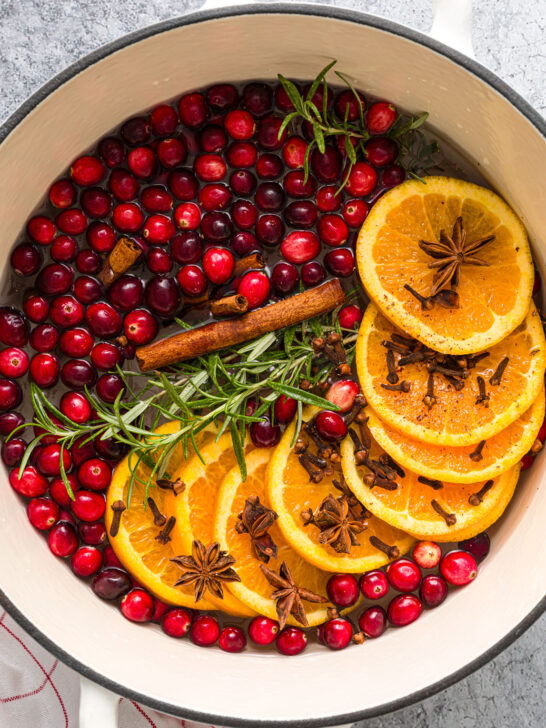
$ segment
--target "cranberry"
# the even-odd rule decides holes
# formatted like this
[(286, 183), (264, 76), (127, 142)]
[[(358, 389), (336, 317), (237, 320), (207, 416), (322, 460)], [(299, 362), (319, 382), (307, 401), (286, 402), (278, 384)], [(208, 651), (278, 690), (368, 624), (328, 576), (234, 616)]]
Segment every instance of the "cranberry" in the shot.
[(53, 350), (57, 343), (59, 336), (57, 329), (52, 324), (40, 324), (33, 329), (30, 336), (30, 344), (33, 349), (40, 352), (48, 352)]
[(414, 547), (412, 553), (412, 557), (418, 566), (424, 569), (431, 569), (436, 567), (440, 561), (442, 553), (440, 547), (436, 543), (428, 541), (419, 541)]
[(203, 151), (210, 153), (221, 152), (225, 147), (227, 143), (227, 136), (223, 128), (217, 125), (209, 125), (200, 132), (199, 137), (200, 146)]
[(223, 650), (230, 653), (238, 653), (243, 651), (246, 645), (246, 637), (243, 631), (240, 627), (232, 626), (226, 626), (221, 632), (219, 638), (219, 647)]
[(231, 137), (237, 140), (248, 140), (254, 135), (256, 127), (253, 117), (248, 111), (237, 109), (238, 110), (229, 111), (224, 119), (224, 125), (226, 130)]
[(163, 318), (170, 318), (176, 311), (180, 304), (180, 292), (175, 278), (164, 276), (155, 276), (147, 282), (145, 292), (146, 304), (154, 313)]
[(260, 421), (251, 423), (250, 432), (251, 439), (254, 445), (259, 448), (268, 447), (273, 447), (278, 444), (281, 435), (280, 428), (277, 426), (272, 425), (269, 419), (265, 418)]
[(280, 395), (274, 405), (274, 415), (275, 421), (281, 424), (288, 424), (294, 418), (297, 408), (297, 400), (285, 395)]
[(124, 566), (118, 558), (111, 545), (106, 545), (103, 552), (104, 557), (104, 561), (105, 567), (113, 567), (124, 571)]
[(198, 234), (189, 230), (188, 232), (182, 232), (176, 235), (171, 242), (170, 250), (174, 261), (182, 265), (198, 262), (201, 258), (203, 249), (202, 241)]
[(362, 311), (358, 305), (351, 304), (344, 307), (339, 311), (338, 318), (341, 327), (347, 329), (352, 330), (361, 322), (363, 315)]
[(282, 118), (273, 116), (268, 116), (260, 120), (257, 131), (257, 140), (261, 147), (269, 151), (272, 151), (280, 148), (283, 144), (287, 136), (286, 127), (279, 139), (279, 133), (283, 120)]
[(24, 418), (19, 412), (5, 412), (0, 414), (0, 435), (4, 436), (8, 436), (25, 422)]
[(374, 600), (379, 599), (386, 595), (389, 589), (389, 583), (383, 571), (373, 570), (362, 575), (359, 582), (362, 593), (367, 599)]
[(123, 379), (116, 374), (108, 373), (102, 375), (98, 380), (96, 386), (98, 396), (104, 401), (108, 403), (114, 403), (119, 395), (124, 389)]
[(296, 627), (286, 627), (278, 634), (276, 641), (277, 650), (282, 654), (288, 656), (293, 656), (299, 654), (305, 649), (307, 642), (307, 637), (304, 631)]
[(148, 241), (153, 244), (165, 244), (173, 237), (176, 231), (173, 223), (170, 218), (159, 214), (154, 214), (147, 218), (143, 228), (142, 235)]
[(59, 366), (56, 356), (46, 353), (37, 353), (32, 359), (30, 365), (30, 375), (33, 381), (41, 388), (45, 389), (54, 386), (58, 380), (59, 374)]
[(106, 542), (107, 538), (107, 534), (105, 526), (103, 522), (99, 521), (94, 523), (81, 523), (79, 526), (80, 537), (85, 544), (98, 546)]
[(356, 397), (360, 391), (358, 384), (354, 381), (349, 379), (341, 379), (334, 382), (327, 391), (326, 396), (327, 400), (338, 407), (340, 412), (345, 413), (349, 411), (353, 406)]
[[(275, 89), (275, 100), (278, 107), (281, 110), (288, 113), (295, 110), (292, 102), (289, 97), (284, 88), (281, 84), (278, 84)], [(300, 90), (297, 84), (294, 84), (299, 92)]]
[(247, 231), (240, 231), (231, 238), (230, 244), (231, 248), (235, 254), (241, 257), (247, 256), (249, 254), (260, 249), (260, 246), (255, 236), (251, 233)]
[(7, 467), (14, 467), (19, 465), (26, 450), (27, 444), (22, 438), (12, 438), (8, 441), (5, 441), (2, 445), (2, 460)]
[(490, 540), (487, 533), (484, 532), (474, 537), (460, 542), (459, 541), (458, 548), (468, 552), (473, 556), (477, 563), (479, 563), (488, 555), (490, 548)]
[(388, 606), (387, 613), (388, 619), (391, 624), (395, 626), (405, 626), (415, 621), (420, 615), (422, 611), (422, 604), (418, 597), (412, 594), (401, 594), (394, 597)]
[(75, 495), (75, 499), (72, 504), (72, 510), (75, 517), (82, 521), (89, 522), (93, 522), (99, 520), (104, 515), (105, 507), (105, 503), (103, 495), (96, 492), (85, 490), (79, 490)]
[(199, 225), (201, 221), (201, 210), (195, 203), (187, 202), (177, 206), (174, 211), (174, 218), (177, 226), (182, 229), (187, 230), (195, 230)]
[(270, 86), (266, 84), (257, 82), (248, 83), (243, 89), (242, 94), (242, 104), (253, 116), (258, 118), (263, 116), (271, 110), (273, 99), (272, 91)]
[(215, 110), (221, 112), (225, 112), (237, 104), (238, 98), (238, 91), (232, 84), (218, 84), (211, 87), (207, 92), (207, 100), (210, 106)]
[(178, 106), (179, 115), (182, 123), (190, 127), (195, 127), (200, 125), (205, 120), (207, 113), (205, 99), (201, 93), (191, 93), (183, 96), (180, 100)]
[(247, 168), (251, 167), (256, 163), (257, 155), (257, 150), (254, 144), (247, 142), (234, 142), (229, 147), (226, 155), (228, 163), (233, 167), (238, 168)]
[(64, 558), (72, 555), (76, 550), (78, 546), (78, 538), (74, 526), (67, 522), (61, 521), (52, 527), (48, 534), (48, 544), (51, 551), (54, 555)]
[(238, 228), (243, 229), (249, 229), (255, 224), (258, 216), (258, 212), (255, 206), (249, 200), (239, 200), (232, 206), (231, 213), (233, 221)]
[(397, 590), (405, 593), (413, 591), (418, 587), (421, 581), (421, 573), (419, 568), (415, 563), (408, 559), (398, 559), (387, 566), (387, 576), (390, 584)]
[(94, 343), (94, 339), (88, 330), (84, 328), (77, 328), (63, 332), (59, 340), (59, 347), (64, 354), (71, 357), (77, 358), (87, 356), (90, 352)]
[(27, 508), (27, 515), (32, 525), (39, 530), (47, 530), (57, 522), (59, 515), (59, 507), (53, 500), (43, 497), (37, 497), (29, 502)]
[(92, 218), (102, 218), (109, 214), (112, 206), (112, 202), (111, 198), (103, 189), (96, 187), (86, 189), (82, 194), (80, 201), (83, 209), (88, 216)]
[(48, 218), (44, 216), (35, 216), (28, 221), (27, 226), (27, 233), (34, 242), (43, 245), (49, 245), (55, 237), (57, 231), (54, 223)]
[(256, 171), (259, 177), (270, 180), (278, 178), (282, 174), (283, 168), (282, 160), (275, 155), (266, 153), (259, 157), (256, 163)]
[(125, 149), (123, 144), (118, 138), (112, 137), (106, 137), (101, 140), (98, 148), (99, 154), (107, 166), (111, 168), (119, 165), (124, 161), (125, 155)]
[(352, 574), (337, 574), (330, 577), (327, 584), (327, 591), (328, 597), (332, 603), (339, 607), (348, 607), (354, 604), (358, 600), (359, 590), (357, 580)]
[(170, 189), (174, 196), (181, 200), (186, 201), (192, 200), (197, 194), (199, 186), (198, 181), (191, 171), (187, 170), (175, 170), (168, 176), (168, 184)]
[(96, 382), (97, 376), (96, 372), (92, 365), (87, 361), (83, 359), (71, 359), (64, 363), (61, 369), (61, 379), (64, 384), (71, 389), (78, 390), (93, 386)]
[(270, 618), (262, 616), (259, 616), (252, 619), (248, 628), (249, 638), (256, 644), (262, 646), (272, 644), (275, 640), (279, 630), (279, 626), (278, 622)]
[(149, 138), (151, 129), (148, 120), (143, 117), (133, 117), (125, 122), (120, 129), (120, 133), (122, 137), (129, 146), (138, 146), (146, 142)]
[(306, 288), (313, 287), (321, 283), (326, 278), (326, 272), (323, 266), (317, 262), (308, 262), (303, 265), (301, 269), (301, 280)]
[(281, 245), (280, 251), (282, 256), (289, 262), (297, 264), (308, 262), (317, 256), (320, 250), (320, 243), (318, 238), (312, 231), (293, 231), (286, 236)]
[(52, 244), (50, 250), (50, 255), (55, 262), (64, 263), (62, 262), (68, 263), (74, 260), (78, 252), (78, 245), (74, 238), (65, 235), (61, 235), (56, 238)]
[(358, 199), (352, 199), (345, 203), (342, 213), (345, 221), (350, 227), (359, 227), (365, 220), (369, 211), (369, 206), (365, 201)]
[(97, 548), (90, 546), (82, 546), (72, 555), (71, 562), (71, 568), (76, 575), (81, 578), (87, 578), (97, 573), (102, 565), (102, 553)]
[(159, 136), (167, 136), (173, 133), (176, 128), (178, 121), (177, 115), (174, 109), (168, 105), (159, 105), (152, 110), (150, 118), (151, 127), (154, 133)]
[(76, 197), (76, 189), (70, 180), (66, 179), (62, 179), (55, 182), (51, 187), (49, 191), (49, 202), (55, 207), (59, 209), (64, 209), (69, 207), (74, 204)]
[(377, 181), (377, 174), (375, 170), (372, 166), (365, 162), (360, 161), (354, 164), (349, 175), (346, 190), (352, 195), (362, 197), (370, 193), (376, 187)]
[(99, 573), (93, 580), (92, 584), (92, 588), (95, 594), (101, 598), (107, 600), (114, 600), (127, 593), (131, 588), (131, 580), (128, 574), (120, 569), (116, 568), (106, 568)]
[(334, 103), (334, 108), (337, 115), (341, 120), (345, 120), (352, 122), (359, 119), (365, 110), (366, 104), (364, 96), (359, 93), (357, 97), (352, 90), (346, 89), (337, 93)]
[[(37, 457), (36, 466), (38, 470), (42, 475), (49, 476), (59, 476), (61, 473), (61, 445), (57, 444), (49, 444), (41, 448)], [(65, 473), (71, 469), (72, 461), (70, 454), (67, 450), (62, 449), (62, 462)]]
[(106, 170), (101, 160), (93, 156), (85, 155), (75, 160), (70, 170), (70, 174), (75, 183), (81, 186), (89, 186), (97, 184), (103, 179)]
[(109, 177), (108, 186), (110, 191), (119, 202), (128, 202), (135, 199), (138, 193), (139, 185), (135, 177), (127, 171), (123, 169), (114, 169)]
[(22, 392), (18, 383), (9, 379), (0, 379), (0, 410), (4, 411), (13, 409), (21, 403), (22, 399)]
[(284, 216), (287, 223), (293, 227), (299, 227), (308, 228), (313, 226), (317, 218), (317, 208), (311, 201), (305, 200), (300, 201), (293, 201), (284, 209)]
[(209, 615), (201, 614), (196, 618), (191, 626), (190, 633), (190, 637), (195, 644), (204, 647), (211, 646), (217, 641), (220, 634), (220, 629), (217, 620)]
[(214, 154), (202, 154), (195, 160), (194, 167), (197, 177), (206, 182), (217, 182), (224, 178), (227, 170), (226, 163), (220, 155)]
[(384, 134), (392, 126), (396, 119), (397, 114), (396, 109), (392, 104), (385, 102), (376, 102), (371, 105), (368, 110), (366, 120), (366, 125), (370, 134)]
[(56, 298), (53, 302), (50, 309), (50, 317), (53, 324), (62, 328), (66, 328), (77, 325), (83, 320), (84, 314), (84, 309), (81, 303), (72, 296), (68, 295), (64, 295)]
[(387, 619), (387, 616), (384, 609), (379, 606), (371, 606), (362, 613), (359, 619), (359, 628), (367, 638), (377, 638), (385, 631)]
[(284, 144), (282, 150), (282, 155), (286, 166), (293, 169), (302, 168), (304, 164), (308, 143), (300, 137), (295, 135), (289, 137)]
[(255, 198), (257, 206), (262, 210), (266, 212), (274, 212), (278, 211), (282, 208), (284, 201), (284, 193), (282, 188), (277, 182), (262, 182), (258, 187), (256, 191)]
[(15, 347), (11, 347), (5, 349), (0, 352), (0, 374), (4, 377), (16, 379), (22, 376), (27, 372), (29, 365), (29, 358), (27, 353), (22, 349)]
[(61, 212), (56, 216), (55, 221), (59, 229), (64, 233), (71, 235), (78, 235), (84, 232), (88, 223), (87, 217), (82, 210), (75, 208), (71, 208)]
[(329, 271), (333, 274), (340, 277), (348, 277), (354, 272), (355, 266), (355, 262), (354, 255), (351, 249), (347, 248), (342, 248), (330, 251), (325, 256), (324, 261)]
[(447, 582), (440, 576), (432, 574), (425, 576), (420, 587), (420, 597), (423, 603), (426, 607), (433, 608), (440, 605), (446, 598), (448, 590)]
[(375, 166), (381, 167), (393, 163), (398, 155), (398, 145), (392, 139), (386, 138), (373, 138), (366, 143), (366, 151), (368, 161)]
[(19, 477), (19, 468), (11, 470), (9, 476), (10, 484), (16, 492), (25, 497), (30, 498), (41, 496), (46, 493), (49, 484), (46, 478), (37, 471), (35, 467), (27, 465)]
[(164, 168), (170, 169), (175, 167), (184, 162), (187, 156), (187, 150), (184, 142), (180, 139), (171, 138), (169, 139), (165, 139), (159, 142), (156, 152), (160, 163), (162, 164)]
[(142, 206), (149, 212), (169, 212), (173, 206), (173, 199), (167, 190), (163, 187), (159, 185), (153, 185), (143, 189), (140, 196)]
[(540, 275), (537, 269), (535, 267), (534, 274), (534, 280), (533, 284), (532, 295), (534, 295), (539, 292), (540, 288), (541, 290), (542, 283)]
[(42, 268), (35, 281), (36, 287), (42, 294), (53, 296), (57, 296), (68, 292), (72, 284), (74, 276), (73, 270), (65, 264), (52, 263)]
[[(59, 476), (51, 480), (49, 491), (51, 496), (60, 507), (67, 508), (71, 505), (71, 498), (65, 482), (64, 481), (63, 477)], [(77, 481), (75, 476), (71, 474), (65, 475), (73, 494), (79, 489), (79, 484)], [(62, 520), (67, 520), (63, 518)]]
[(187, 265), (180, 270), (177, 275), (178, 282), (184, 294), (188, 296), (199, 296), (205, 292), (207, 288), (207, 280), (203, 272), (198, 266), (192, 265)]
[(35, 323), (41, 323), (47, 318), (49, 311), (49, 305), (47, 301), (43, 296), (35, 295), (31, 295), (24, 301), (24, 312), (29, 320)]
[(203, 187), (199, 194), (199, 202), (202, 208), (206, 211), (211, 211), (225, 209), (231, 201), (231, 193), (228, 187), (223, 184), (208, 184)]
[(330, 620), (323, 625), (321, 632), (321, 636), (323, 643), (331, 649), (335, 650), (344, 649), (351, 641), (353, 633), (353, 628), (350, 622), (344, 619), (338, 618)]
[(315, 175), (321, 182), (328, 183), (336, 181), (340, 175), (341, 171), (341, 158), (339, 152), (333, 147), (327, 146), (322, 154), (318, 149), (314, 149), (311, 155), (311, 167)]
[(125, 454), (127, 449), (123, 444), (111, 437), (106, 439), (100, 438), (95, 441), (95, 448), (98, 455), (112, 462), (118, 462)]
[(284, 179), (284, 187), (288, 195), (292, 197), (301, 198), (312, 196), (314, 194), (317, 184), (315, 179), (310, 174), (305, 182), (305, 172), (298, 170), (294, 170), (287, 174)]
[(535, 458), (534, 454), (530, 453), (526, 453), (521, 460), (521, 471), (524, 471), (531, 467), (534, 462)]
[(474, 580), (477, 575), (477, 565), (476, 561), (472, 555), (466, 551), (459, 550), (455, 550), (444, 555), (440, 562), (440, 573), (446, 580), (450, 584), (459, 586), (467, 584)]
[(143, 224), (144, 220), (144, 216), (141, 209), (135, 203), (120, 203), (113, 209), (112, 216), (112, 222), (117, 229), (121, 232), (130, 233), (135, 233), (139, 231)]
[(128, 340), (138, 345), (143, 345), (151, 342), (157, 334), (158, 329), (158, 325), (155, 319), (151, 313), (143, 309), (138, 309), (128, 313), (124, 320), (124, 333)]
[(140, 305), (142, 301), (144, 288), (142, 282), (137, 276), (126, 274), (115, 280), (108, 290), (108, 297), (111, 303), (118, 309), (122, 311), (129, 311), (134, 309)]
[(163, 274), (170, 272), (173, 266), (173, 262), (171, 257), (167, 251), (157, 247), (149, 249), (146, 254), (146, 264), (148, 268), (152, 273)]
[(85, 442), (85, 435), (76, 440), (70, 449), (73, 461), (76, 466), (84, 460), (94, 456), (95, 450), (92, 442)]
[(102, 260), (96, 251), (91, 250), (81, 250), (76, 257), (76, 267), (80, 273), (89, 274), (94, 274), (101, 270), (102, 266)]
[(73, 392), (67, 392), (61, 397), (60, 408), (63, 414), (72, 421), (78, 423), (85, 423), (91, 416), (91, 407), (88, 401), (83, 395)]
[(321, 212), (334, 212), (340, 208), (342, 200), (342, 196), (335, 185), (328, 185), (330, 186), (325, 186), (319, 189), (316, 195), (316, 205)]
[(15, 273), (21, 276), (30, 276), (35, 274), (40, 268), (42, 261), (42, 255), (36, 246), (29, 243), (22, 243), (13, 249), (10, 260), (11, 265)]
[(406, 173), (404, 169), (401, 165), (392, 165), (384, 168), (381, 174), (381, 183), (383, 187), (388, 188), (394, 187), (402, 183), (406, 177)]
[(269, 279), (265, 273), (258, 271), (252, 271), (245, 274), (241, 279), (237, 288), (237, 293), (247, 298), (249, 309), (253, 309), (258, 307), (265, 303), (269, 296), (271, 287)]
[(153, 597), (147, 592), (140, 588), (135, 588), (123, 596), (120, 603), (120, 609), (123, 615), (130, 621), (142, 623), (150, 621), (152, 619), (155, 609), (155, 605)]
[(84, 488), (96, 491), (104, 490), (110, 483), (112, 475), (112, 469), (109, 464), (99, 458), (92, 458), (81, 463), (78, 468), (77, 475), (79, 481)]
[(181, 608), (176, 608), (166, 611), (161, 620), (161, 625), (164, 632), (171, 637), (178, 638), (184, 637), (190, 629), (192, 618), (190, 613), (187, 609)]
[(258, 219), (256, 226), (256, 234), (258, 238), (263, 244), (271, 246), (276, 245), (280, 242), (284, 233), (284, 224), (279, 216), (271, 214), (263, 215)]
[(338, 413), (326, 410), (325, 410), (318, 413), (315, 419), (315, 426), (320, 437), (328, 442), (335, 442), (339, 441), (345, 437), (347, 433), (347, 427), (342, 417)]
[(216, 285), (222, 284), (228, 281), (233, 274), (234, 264), (233, 255), (227, 250), (223, 248), (209, 248), (205, 253), (203, 257), (203, 269), (210, 282)]
[(86, 321), (93, 333), (97, 336), (108, 338), (117, 335), (121, 329), (122, 321), (119, 314), (110, 304), (103, 302), (97, 302), (92, 304), (87, 308), (86, 315)]
[(257, 181), (253, 173), (244, 169), (240, 169), (233, 172), (230, 178), (230, 184), (231, 188), (235, 194), (243, 197), (251, 195), (254, 191), (257, 185)]
[(292, 263), (279, 262), (274, 267), (271, 273), (271, 282), (276, 292), (280, 294), (289, 294), (295, 287), (299, 280), (299, 276), (297, 268)]
[(119, 349), (112, 344), (106, 343), (97, 343), (91, 351), (91, 359), (94, 366), (98, 369), (104, 371), (114, 368), (116, 365), (121, 363), (123, 358)]

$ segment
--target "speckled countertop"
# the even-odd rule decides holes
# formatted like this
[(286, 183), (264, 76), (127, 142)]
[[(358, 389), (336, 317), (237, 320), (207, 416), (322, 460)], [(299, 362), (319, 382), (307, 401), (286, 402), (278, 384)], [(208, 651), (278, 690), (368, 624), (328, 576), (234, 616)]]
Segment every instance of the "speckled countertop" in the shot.
[[(64, 67), (99, 46), (135, 29), (199, 8), (204, 3), (200, 0), (42, 0), (0, 0), (0, 121), (8, 117), (27, 96)], [(358, 724), (359, 728), (537, 728), (546, 724), (546, 616), (543, 616), (516, 642), (486, 666), (447, 690), (409, 708)], [(546, 107), (544, 39), (546, 20), (545, 0), (481, 0), (474, 3), (473, 42), (477, 59), (507, 81), (538, 110), (544, 113)], [(323, 4), (357, 8), (384, 16), (426, 32), (430, 27), (432, 17), (431, 0), (326, 0), (317, 0)]]

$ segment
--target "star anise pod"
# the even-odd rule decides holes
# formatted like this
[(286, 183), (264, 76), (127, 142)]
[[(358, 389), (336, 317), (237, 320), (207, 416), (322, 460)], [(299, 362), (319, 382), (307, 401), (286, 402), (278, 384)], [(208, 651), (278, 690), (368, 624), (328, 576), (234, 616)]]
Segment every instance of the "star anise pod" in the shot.
[(325, 597), (316, 594), (302, 587), (297, 587), (286, 563), (283, 560), (278, 574), (264, 565), (259, 565), (266, 579), (276, 590), (271, 594), (271, 598), (277, 602), (276, 607), (280, 628), (283, 629), (290, 614), (300, 623), (307, 627), (308, 622), (302, 600), (315, 603), (324, 603), (328, 601)]
[(207, 588), (214, 596), (223, 599), (223, 591), (222, 582), (234, 582), (242, 580), (231, 566), (236, 562), (234, 558), (225, 551), (220, 550), (220, 545), (216, 542), (207, 547), (200, 541), (194, 540), (192, 544), (192, 555), (183, 555), (174, 557), (169, 560), (181, 567), (185, 572), (175, 584), (175, 586), (195, 585), (195, 601), (198, 602), (203, 596)]
[(430, 295), (434, 297), (439, 291), (449, 288), (456, 289), (459, 283), (461, 265), (489, 266), (488, 262), (474, 255), (480, 250), (495, 239), (494, 234), (472, 241), (468, 241), (462, 218), (457, 217), (450, 237), (444, 230), (440, 230), (440, 240), (432, 242), (420, 240), (419, 247), (428, 255), (435, 259), (433, 262), (429, 263), (429, 268), (436, 269), (433, 279)]
[(335, 499), (330, 493), (323, 501), (320, 507), (313, 513), (306, 512), (302, 514), (305, 525), (313, 524), (319, 528), (321, 532), (318, 539), (320, 544), (328, 544), (338, 553), (350, 553), (351, 547), (361, 545), (356, 537), (368, 527), (364, 515), (358, 515), (348, 502), (347, 497), (343, 495)]
[(236, 525), (236, 531), (239, 533), (248, 533), (251, 538), (251, 546), (254, 557), (268, 564), (270, 557), (277, 558), (277, 547), (268, 531), (278, 517), (277, 513), (263, 505), (257, 496), (252, 496), (247, 499), (243, 510), (239, 515), (239, 519)]

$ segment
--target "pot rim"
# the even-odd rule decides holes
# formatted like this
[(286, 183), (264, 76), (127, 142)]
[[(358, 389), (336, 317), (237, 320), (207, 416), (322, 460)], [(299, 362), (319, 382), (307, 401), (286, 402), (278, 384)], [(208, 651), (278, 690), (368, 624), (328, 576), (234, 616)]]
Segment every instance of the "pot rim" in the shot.
[[(0, 145), (32, 110), (62, 85), (82, 71), (111, 54), (147, 38), (176, 28), (222, 18), (241, 15), (270, 14), (280, 13), (317, 16), (347, 21), (381, 30), (425, 46), (452, 61), (477, 77), (500, 94), (513, 106), (546, 138), (546, 120), (518, 93), (494, 73), (475, 60), (419, 31), (382, 17), (355, 10), (323, 5), (276, 2), (266, 4), (262, 2), (193, 12), (144, 27), (101, 46), (73, 63), (51, 78), (16, 109), (0, 127)], [(126, 698), (137, 701), (158, 711), (204, 723), (215, 723), (242, 728), (289, 728), (296, 725), (296, 721), (266, 721), (243, 719), (183, 709), (179, 706), (154, 699), (106, 677), (74, 658), (33, 625), (0, 588), (0, 606), (29, 634), (43, 647), (69, 667), (103, 687)], [(374, 708), (322, 718), (297, 721), (298, 728), (314, 728), (350, 723), (387, 714), (410, 706), (448, 688), (491, 661), (523, 634), (546, 610), (546, 595), (522, 621), (494, 645), (465, 666), (424, 689)]]

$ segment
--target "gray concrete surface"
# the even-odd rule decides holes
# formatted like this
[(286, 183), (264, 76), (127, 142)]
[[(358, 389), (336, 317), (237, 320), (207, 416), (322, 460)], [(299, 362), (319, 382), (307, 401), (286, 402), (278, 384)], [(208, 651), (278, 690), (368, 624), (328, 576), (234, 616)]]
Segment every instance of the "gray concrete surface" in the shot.
[[(0, 0), (0, 120), (7, 118), (25, 98), (62, 68), (99, 46), (137, 28), (175, 16), (203, 5), (199, 0), (47, 0)], [(359, 728), (536, 728), (546, 725), (546, 616), (542, 616), (517, 642), (482, 669), (442, 693), (411, 707), (384, 717), (361, 722)], [(473, 40), (477, 58), (509, 83), (543, 113), (546, 107), (544, 48), (546, 5), (543, 0), (475, 0)], [(319, 3), (364, 9), (427, 32), (432, 20), (431, 0), (322, 0)], [(403, 665), (392, 666), (403, 679)]]

